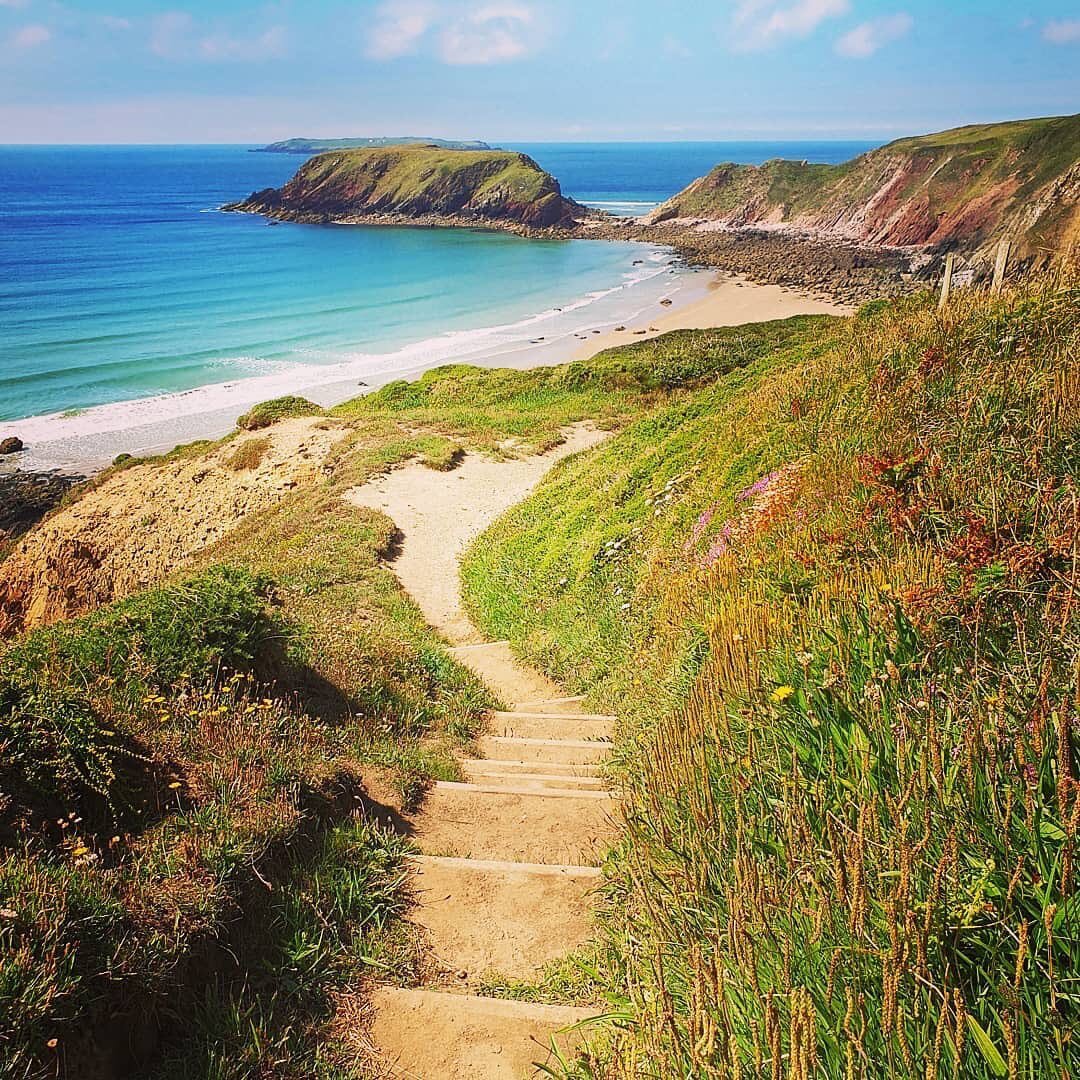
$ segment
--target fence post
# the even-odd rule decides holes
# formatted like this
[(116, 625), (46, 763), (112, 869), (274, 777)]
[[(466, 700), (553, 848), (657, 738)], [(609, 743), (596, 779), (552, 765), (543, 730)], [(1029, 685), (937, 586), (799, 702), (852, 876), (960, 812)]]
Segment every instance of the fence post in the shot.
[(999, 294), (1002, 289), (1010, 252), (1010, 240), (1002, 239), (998, 246), (991, 290), (993, 294)]
[(940, 298), (938, 307), (939, 311), (944, 309), (948, 302), (950, 297), (952, 286), (952, 280), (955, 262), (955, 254), (950, 252), (946, 258), (945, 266)]

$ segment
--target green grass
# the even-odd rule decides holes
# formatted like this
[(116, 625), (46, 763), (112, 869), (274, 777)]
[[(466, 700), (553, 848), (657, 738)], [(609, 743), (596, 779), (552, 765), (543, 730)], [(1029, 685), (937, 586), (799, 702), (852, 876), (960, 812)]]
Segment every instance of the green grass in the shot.
[(479, 539), (463, 565), (467, 602), (489, 633), (510, 638), (517, 652), (624, 717), (617, 758), (628, 792), (624, 839), (611, 857), (600, 973), (617, 1014), (608, 1060), (580, 1076), (1064, 1077), (1080, 1069), (1075, 988), (1080, 971), (1074, 862), (1080, 817), (1080, 740), (1075, 723), (1077, 626), (1075, 545), (1080, 387), (1076, 283), (1067, 279), (1033, 285), (1000, 299), (965, 294), (940, 317), (927, 298), (874, 306), (849, 325), (794, 342), (642, 417), (606, 444), (556, 470), (534, 495)]
[(322, 415), (323, 411), (321, 407), (304, 398), (292, 395), (287, 395), (282, 397), (257, 404), (237, 420), (237, 425), (241, 430), (252, 431), (268, 427), (285, 419)]
[(0, 740), (25, 740), (3, 776), (0, 917), (0, 1051), (11, 1076), (50, 1076), (57, 1059), (109, 1044), (101, 1024), (128, 1034), (164, 1030), (157, 1076), (346, 1078), (353, 1067), (337, 1045), (337, 1003), (369, 973), (408, 984), (418, 970), (415, 944), (399, 925), (402, 842), (352, 814), (375, 778), (408, 805), (432, 778), (457, 777), (453, 749), (473, 737), (490, 697), (449, 655), (386, 567), (394, 524), (342, 498), (350, 488), (410, 458), (447, 469), (462, 451), (512, 456), (556, 445), (566, 424), (589, 419), (614, 432), (608, 443), (559, 464), (533, 496), (481, 537), (463, 564), (467, 604), (483, 628), (622, 719), (614, 769), (628, 792), (624, 835), (608, 862), (598, 940), (533, 984), (490, 983), (497, 996), (592, 1002), (607, 1016), (590, 1057), (564, 1066), (566, 1076), (970, 1077), (1067, 1075), (1077, 1069), (1075, 984), (1080, 975), (1074, 867), (1080, 788), (1075, 722), (1077, 457), (1080, 398), (1075, 281), (1038, 283), (996, 299), (962, 293), (942, 316), (926, 297), (870, 306), (855, 320), (808, 319), (667, 335), (558, 368), (521, 372), (450, 366), (335, 408), (330, 417), (349, 428), (320, 475), (244, 522), (153, 591), (9, 647)]

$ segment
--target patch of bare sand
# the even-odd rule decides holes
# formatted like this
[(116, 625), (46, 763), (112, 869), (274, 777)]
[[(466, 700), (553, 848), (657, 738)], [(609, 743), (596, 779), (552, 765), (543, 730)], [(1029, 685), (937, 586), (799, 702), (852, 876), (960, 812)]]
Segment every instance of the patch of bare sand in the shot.
[(438, 472), (413, 461), (344, 494), (351, 504), (383, 511), (396, 523), (401, 533), (400, 550), (393, 562), (393, 570), (429, 621), (455, 645), (479, 644), (484, 640), (467, 617), (461, 605), (458, 572), (460, 557), (471, 542), (499, 516), (527, 497), (553, 465), (564, 458), (601, 442), (608, 434), (584, 424), (567, 429), (565, 442), (545, 454), (501, 461), (469, 453), (453, 472)]

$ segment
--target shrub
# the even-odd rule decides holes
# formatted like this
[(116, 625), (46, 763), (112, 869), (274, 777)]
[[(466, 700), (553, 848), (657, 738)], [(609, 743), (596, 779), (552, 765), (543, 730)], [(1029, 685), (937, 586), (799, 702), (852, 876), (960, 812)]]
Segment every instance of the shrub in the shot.
[(627, 784), (626, 835), (610, 865), (606, 985), (626, 1022), (605, 1076), (856, 1078), (1067, 1076), (1080, 1073), (1076, 856), (1080, 833), (1080, 731), (1076, 719), (1080, 615), (1077, 580), (1080, 287), (1068, 279), (1033, 283), (1009, 295), (962, 294), (940, 315), (930, 297), (877, 306), (821, 340), (779, 350), (638, 422), (593, 454), (569, 464), (475, 544), (463, 568), (468, 601), (489, 630), (627, 717), (620, 754)]
[(253, 470), (261, 464), (271, 446), (271, 439), (267, 436), (243, 439), (224, 460), (225, 467), (238, 471)]
[(58, 809), (91, 812), (103, 803), (116, 811), (135, 802), (137, 786), (144, 781), (151, 753), (140, 741), (140, 726), (164, 694), (184, 684), (209, 685), (231, 671), (249, 671), (289, 639), (287, 631), (267, 610), (270, 581), (236, 569), (217, 567), (187, 581), (138, 594), (76, 621), (38, 630), (0, 654), (0, 744), (6, 751), (0, 765), (1, 786), (26, 807), (51, 814)]
[(237, 426), (243, 430), (252, 431), (268, 427), (280, 421), (291, 418), (323, 415), (324, 409), (312, 402), (299, 396), (287, 395), (255, 405), (238, 419)]

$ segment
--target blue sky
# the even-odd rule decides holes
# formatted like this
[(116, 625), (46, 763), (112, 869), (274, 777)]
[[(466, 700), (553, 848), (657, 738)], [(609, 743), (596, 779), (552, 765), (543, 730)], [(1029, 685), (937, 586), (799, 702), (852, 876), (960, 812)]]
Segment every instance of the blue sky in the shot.
[(273, 0), (264, 4), (215, 0), (0, 0), (0, 142), (258, 142), (295, 135), (326, 136), (404, 134), (476, 138), (494, 141), (773, 138), (883, 138), (975, 122), (1080, 111), (1080, 4), (1039, 0), (886, 0), (352, 0)]

